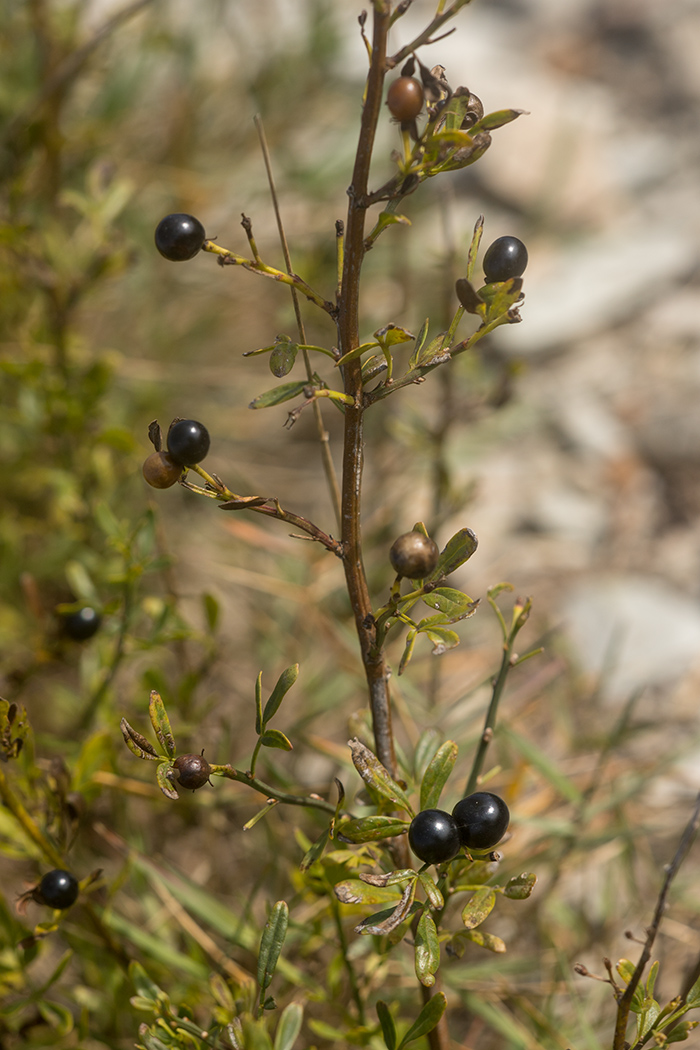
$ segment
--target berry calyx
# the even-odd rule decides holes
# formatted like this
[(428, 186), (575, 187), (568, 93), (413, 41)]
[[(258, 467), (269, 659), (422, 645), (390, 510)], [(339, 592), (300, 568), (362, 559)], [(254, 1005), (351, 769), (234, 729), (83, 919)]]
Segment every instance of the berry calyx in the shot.
[(170, 427), (167, 438), (167, 449), (170, 459), (181, 466), (189, 466), (201, 462), (207, 455), (210, 445), (210, 437), (208, 431), (204, 425), (194, 420), (179, 420)]
[(159, 223), (155, 232), (155, 244), (157, 249), (162, 256), (170, 261), (187, 261), (194, 257), (201, 249), (206, 239), (204, 227), (198, 219), (186, 213), (173, 213), (163, 218)]
[(389, 87), (386, 102), (392, 116), (397, 120), (402, 122), (414, 120), (420, 114), (424, 101), (424, 89), (420, 81), (413, 77), (407, 76), (400, 76)]
[(74, 641), (85, 641), (92, 637), (99, 630), (101, 623), (101, 616), (94, 608), (87, 606), (81, 609), (63, 616), (62, 625), (64, 633)]
[(428, 809), (420, 812), (411, 822), (408, 833), (409, 845), (414, 854), (425, 863), (434, 864), (444, 863), (454, 858), (458, 853), (461, 847), (457, 824), (453, 816), (446, 812), (438, 809)]
[(208, 782), (211, 772), (211, 766), (202, 755), (186, 754), (177, 757), (173, 764), (177, 772), (177, 779), (180, 785), (186, 789), (196, 790)]
[(73, 874), (64, 870), (56, 869), (49, 872), (43, 876), (35, 892), (37, 899), (40, 898), (41, 903), (56, 909), (65, 909), (74, 904), (77, 899), (79, 891), (78, 881)]
[(144, 478), (149, 485), (155, 488), (164, 489), (173, 486), (182, 474), (182, 466), (174, 461), (166, 452), (159, 451), (151, 454), (145, 461), (142, 468)]
[(500, 797), (490, 792), (476, 792), (460, 800), (453, 809), (452, 815), (457, 825), (461, 844), (468, 850), (489, 850), (496, 846), (507, 830), (510, 817), (507, 805)]
[(494, 241), (486, 251), (483, 261), (483, 269), (487, 282), (505, 281), (513, 277), (518, 277), (522, 275), (528, 263), (528, 253), (524, 243), (514, 236), (502, 236)]
[(412, 531), (399, 536), (392, 546), (389, 555), (391, 564), (397, 574), (410, 579), (416, 579), (423, 578), (431, 573), (436, 567), (439, 557), (439, 548), (435, 542), (420, 532)]

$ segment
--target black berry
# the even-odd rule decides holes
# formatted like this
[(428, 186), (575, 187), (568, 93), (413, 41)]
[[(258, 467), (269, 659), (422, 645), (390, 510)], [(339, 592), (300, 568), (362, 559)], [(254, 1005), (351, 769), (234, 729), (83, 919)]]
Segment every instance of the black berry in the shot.
[(424, 91), (421, 82), (413, 77), (401, 76), (390, 85), (387, 96), (387, 105), (393, 117), (401, 122), (414, 120), (421, 111), (424, 100)]
[(498, 796), (489, 792), (476, 792), (462, 799), (454, 808), (452, 814), (457, 824), (461, 843), (467, 850), (490, 850), (501, 840), (509, 825), (509, 811), (505, 802)]
[(210, 443), (209, 433), (204, 425), (194, 420), (180, 420), (171, 426), (167, 438), (168, 455), (177, 465), (188, 466), (198, 463), (204, 459), (209, 451)]
[(439, 549), (434, 541), (416, 530), (398, 537), (392, 546), (389, 555), (391, 564), (397, 574), (412, 579), (423, 578), (431, 573), (436, 567), (439, 557)]
[(142, 470), (146, 482), (153, 487), (160, 489), (170, 487), (175, 484), (182, 473), (182, 466), (174, 461), (167, 453), (161, 451), (152, 453), (144, 462)]
[(441, 864), (454, 858), (460, 850), (461, 845), (456, 820), (448, 813), (438, 809), (429, 809), (420, 812), (412, 821), (408, 831), (409, 844), (414, 854), (426, 863)]
[(56, 869), (49, 872), (43, 876), (37, 889), (37, 894), (45, 905), (58, 909), (65, 909), (74, 904), (78, 896), (79, 890), (78, 881), (73, 874), (64, 870)]
[(522, 275), (528, 263), (528, 252), (522, 241), (512, 236), (502, 236), (494, 241), (486, 251), (483, 261), (483, 268), (487, 282), (503, 281)]
[(204, 227), (198, 219), (190, 215), (182, 213), (175, 213), (167, 216), (160, 221), (155, 232), (155, 245), (161, 255), (170, 261), (186, 261), (194, 257), (201, 249), (206, 239)]
[(63, 632), (71, 639), (77, 641), (85, 641), (92, 637), (98, 630), (101, 624), (101, 616), (94, 608), (87, 606), (77, 611), (66, 615), (62, 619)]
[(181, 786), (187, 789), (196, 790), (208, 782), (212, 767), (202, 755), (186, 754), (177, 757), (173, 764), (178, 774), (177, 779)]

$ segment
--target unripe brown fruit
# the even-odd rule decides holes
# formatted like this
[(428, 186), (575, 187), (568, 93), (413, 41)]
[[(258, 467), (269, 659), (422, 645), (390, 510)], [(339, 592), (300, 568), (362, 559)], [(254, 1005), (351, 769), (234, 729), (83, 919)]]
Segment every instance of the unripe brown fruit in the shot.
[(423, 578), (433, 572), (438, 562), (439, 556), (439, 548), (435, 542), (418, 531), (412, 531), (398, 537), (392, 546), (389, 555), (392, 566), (398, 575), (412, 579)]
[(420, 114), (424, 100), (424, 92), (422, 84), (415, 77), (401, 76), (392, 83), (387, 94), (387, 105), (393, 117), (401, 122), (414, 120)]
[(174, 462), (167, 452), (159, 451), (151, 454), (145, 461), (142, 468), (144, 477), (147, 483), (153, 487), (163, 489), (170, 487), (176, 483), (182, 473), (182, 466)]
[(197, 790), (209, 781), (211, 766), (202, 755), (186, 754), (177, 757), (173, 764), (178, 773), (177, 778), (180, 785), (186, 789)]

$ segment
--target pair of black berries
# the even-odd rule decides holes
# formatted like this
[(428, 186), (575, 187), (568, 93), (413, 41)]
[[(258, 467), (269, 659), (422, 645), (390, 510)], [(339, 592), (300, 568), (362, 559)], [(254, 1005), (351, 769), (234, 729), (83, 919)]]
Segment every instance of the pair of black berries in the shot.
[(509, 825), (509, 811), (505, 802), (498, 796), (489, 792), (476, 792), (460, 800), (451, 813), (437, 809), (422, 810), (412, 821), (408, 833), (410, 847), (415, 855), (425, 863), (432, 864), (446, 863), (456, 857), (460, 849), (484, 851), (492, 849), (503, 837)]
[(197, 464), (206, 457), (210, 446), (210, 438), (207, 428), (198, 421), (186, 419), (177, 421), (171, 425), (167, 437), (167, 452), (159, 451), (152, 453), (143, 464), (143, 474), (145, 479), (152, 487), (164, 489), (174, 485), (181, 475), (183, 467)]
[[(193, 258), (202, 248), (206, 240), (205, 230), (201, 222), (193, 216), (185, 213), (175, 213), (162, 218), (155, 231), (155, 244), (161, 255), (170, 261), (187, 261)], [(500, 282), (522, 275), (528, 263), (528, 253), (524, 243), (514, 236), (503, 236), (496, 239), (486, 251), (483, 262), (484, 272), (487, 282)], [(392, 102), (392, 90), (398, 85), (403, 91), (391, 112), (398, 118), (399, 113), (412, 113), (414, 117), (420, 110), (423, 99), (422, 88), (418, 81), (408, 77), (401, 77), (391, 87), (388, 102)], [(416, 85), (416, 89), (408, 94), (404, 80)], [(419, 109), (414, 113), (415, 105)]]

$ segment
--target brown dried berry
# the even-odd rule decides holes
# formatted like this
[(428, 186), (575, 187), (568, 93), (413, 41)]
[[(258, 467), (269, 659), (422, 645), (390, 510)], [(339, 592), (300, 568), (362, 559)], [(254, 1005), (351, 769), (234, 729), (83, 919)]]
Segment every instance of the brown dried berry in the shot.
[(209, 782), (211, 767), (203, 755), (187, 754), (176, 757), (173, 764), (177, 772), (177, 778), (180, 785), (186, 789), (196, 790)]
[(424, 100), (424, 90), (420, 81), (413, 77), (401, 76), (392, 83), (387, 94), (387, 105), (393, 117), (401, 122), (414, 120), (420, 114)]
[(151, 454), (145, 461), (142, 468), (144, 477), (147, 483), (153, 487), (163, 489), (170, 487), (176, 483), (182, 473), (182, 466), (174, 462), (167, 452), (158, 451)]
[(423, 578), (433, 572), (437, 564), (439, 556), (439, 548), (435, 542), (420, 532), (412, 531), (398, 537), (391, 548), (389, 556), (392, 566), (398, 575), (413, 579)]

